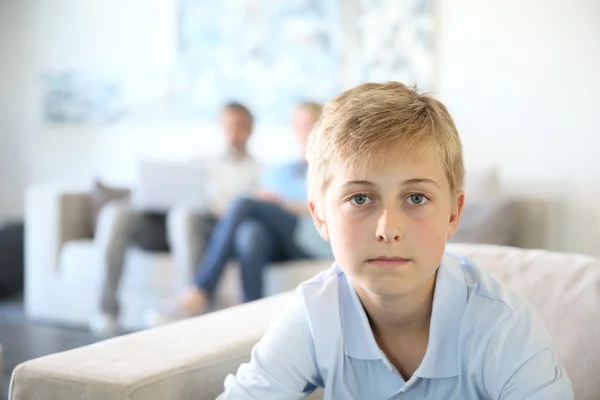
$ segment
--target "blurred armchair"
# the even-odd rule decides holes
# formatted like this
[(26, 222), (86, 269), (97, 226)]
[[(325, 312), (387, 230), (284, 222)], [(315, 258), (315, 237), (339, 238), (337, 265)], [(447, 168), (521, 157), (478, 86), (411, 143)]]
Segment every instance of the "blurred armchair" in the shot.
[[(95, 229), (90, 226), (90, 197), (83, 191), (70, 191), (40, 186), (29, 188), (26, 197), (26, 244), (25, 309), (28, 317), (56, 321), (69, 324), (86, 325), (91, 315), (98, 310), (105, 271), (102, 257), (111, 257), (113, 248), (124, 243), (116, 243), (123, 239), (114, 232), (122, 232), (125, 225), (134, 225), (137, 214), (126, 202), (112, 201), (101, 208)], [(122, 307), (120, 323), (125, 329), (136, 329), (143, 326), (143, 314), (147, 309), (160, 307), (175, 297), (189, 281), (201, 250), (197, 248), (199, 244), (192, 238), (194, 218), (193, 212), (175, 208), (168, 216), (168, 235), (171, 242), (171, 252), (147, 252), (133, 246), (128, 246), (125, 257), (123, 275), (119, 291), (119, 296)]]

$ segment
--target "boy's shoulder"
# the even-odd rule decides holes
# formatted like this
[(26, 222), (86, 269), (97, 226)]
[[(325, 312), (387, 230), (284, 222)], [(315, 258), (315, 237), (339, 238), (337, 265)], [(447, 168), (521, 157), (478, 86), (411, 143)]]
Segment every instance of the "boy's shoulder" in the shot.
[(482, 369), (481, 384), (493, 393), (500, 393), (504, 385), (518, 368), (543, 351), (550, 349), (553, 341), (542, 320), (532, 303), (515, 292), (507, 285), (498, 280), (467, 257), (452, 255), (464, 277), (467, 290), (467, 298), (459, 330), (460, 353), (465, 365), (481, 364)]
[(347, 308), (345, 304), (348, 300), (350, 289), (346, 276), (335, 261), (331, 267), (299, 285), (296, 290), (299, 299), (306, 316), (313, 326), (318, 331), (318, 327), (322, 326), (326, 329), (333, 328), (334, 325), (340, 325), (342, 320), (343, 308)]
[(331, 267), (321, 272), (310, 279), (302, 283), (297, 287), (297, 291), (301, 298), (305, 300), (317, 298), (321, 300), (324, 298), (332, 299), (333, 297), (337, 296), (339, 288), (339, 282), (344, 276), (343, 272), (335, 262), (333, 262)]
[(490, 342), (502, 337), (506, 338), (509, 332), (520, 326), (529, 326), (542, 343), (547, 344), (549, 339), (542, 322), (532, 303), (487, 272), (468, 257), (448, 253), (444, 258), (452, 260), (459, 269), (464, 278), (464, 282), (467, 293), (467, 300), (462, 314), (461, 331), (464, 337), (480, 337), (479, 344), (486, 348)]
[(486, 303), (489, 305), (493, 304), (509, 313), (528, 301), (521, 296), (504, 283), (501, 282), (468, 257), (463, 255), (447, 252), (445, 255), (443, 263), (454, 263), (459, 267), (464, 280), (468, 295), (468, 302), (477, 302)]

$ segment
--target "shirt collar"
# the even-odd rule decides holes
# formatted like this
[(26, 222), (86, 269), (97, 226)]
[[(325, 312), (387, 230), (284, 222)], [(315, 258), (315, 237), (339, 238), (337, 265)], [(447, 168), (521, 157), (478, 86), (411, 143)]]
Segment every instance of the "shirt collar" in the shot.
[(424, 359), (415, 374), (423, 378), (446, 378), (458, 375), (458, 345), (460, 328), (467, 301), (467, 286), (462, 268), (459, 261), (449, 256), (444, 256), (441, 265), (438, 269), (435, 287), (428, 345)]
[(359, 359), (374, 360), (383, 359), (384, 355), (378, 346), (373, 335), (366, 313), (349, 277), (344, 275), (344, 280), (341, 286), (341, 296), (343, 328), (345, 352), (350, 357)]
[[(423, 362), (415, 374), (423, 378), (444, 378), (458, 375), (458, 338), (462, 317), (467, 300), (467, 287), (461, 266), (457, 260), (449, 256), (444, 256), (437, 273), (432, 312), (428, 347)], [(384, 359), (384, 355), (375, 340), (365, 311), (355, 290), (349, 278), (345, 275), (345, 281), (341, 286), (342, 314), (345, 344), (345, 353), (352, 358), (371, 360)]]

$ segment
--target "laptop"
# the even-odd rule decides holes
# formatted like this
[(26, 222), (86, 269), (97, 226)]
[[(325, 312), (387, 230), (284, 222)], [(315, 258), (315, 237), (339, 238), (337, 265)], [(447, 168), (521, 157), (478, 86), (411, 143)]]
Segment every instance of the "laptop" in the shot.
[(207, 195), (205, 182), (206, 172), (202, 162), (186, 162), (143, 160), (138, 164), (138, 177), (132, 193), (132, 206), (137, 209), (149, 212), (166, 212), (171, 208), (179, 206), (191, 209), (200, 212), (207, 210)]

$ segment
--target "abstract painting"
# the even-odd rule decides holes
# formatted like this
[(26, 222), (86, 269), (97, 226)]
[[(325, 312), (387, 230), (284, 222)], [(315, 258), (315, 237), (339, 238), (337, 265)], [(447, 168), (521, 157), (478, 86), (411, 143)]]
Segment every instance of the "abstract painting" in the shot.
[(180, 81), (177, 87), (180, 117), (194, 119), (214, 116), (225, 101), (235, 100), (249, 105), (262, 122), (286, 122), (294, 104), (303, 100), (325, 101), (339, 92), (339, 83), (336, 79), (341, 64), (340, 27), (340, 3), (336, 1), (308, 0), (228, 0), (216, 2), (209, 0), (179, 0), (180, 12)]
[(106, 76), (73, 69), (43, 74), (43, 114), (46, 122), (53, 125), (74, 124), (112, 124), (124, 122), (139, 124), (156, 122), (181, 123), (214, 121), (220, 108), (228, 101), (237, 101), (248, 105), (262, 124), (288, 124), (291, 109), (300, 101), (326, 102), (344, 89), (366, 81), (398, 80), (425, 90), (433, 90), (434, 62), (434, 23), (433, 0), (352, 0), (354, 7), (341, 0), (177, 0), (178, 20), (175, 36), (177, 41), (176, 56), (168, 70), (133, 71), (127, 76), (120, 75)]
[(358, 45), (355, 50), (359, 53), (354, 59), (356, 63), (355, 77), (359, 82), (370, 81), (380, 81), (395, 80), (427, 90), (432, 89), (434, 69), (434, 25), (433, 0), (360, 0), (361, 4), (356, 26), (357, 40)]
[(117, 123), (127, 115), (127, 110), (119, 81), (109, 78), (73, 71), (48, 73), (42, 77), (43, 85), (43, 92), (42, 96), (44, 119), (49, 125), (101, 125)]

